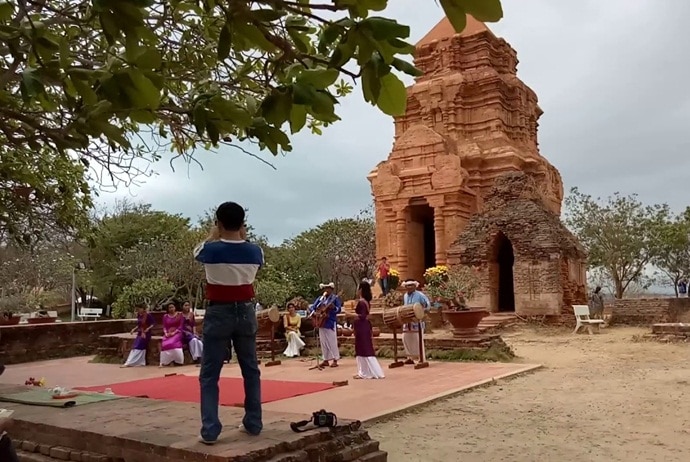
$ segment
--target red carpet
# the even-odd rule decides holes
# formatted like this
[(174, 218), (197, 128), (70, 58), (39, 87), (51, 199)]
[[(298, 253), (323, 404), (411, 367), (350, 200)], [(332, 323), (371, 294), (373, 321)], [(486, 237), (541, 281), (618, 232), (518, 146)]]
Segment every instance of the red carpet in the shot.
[[(197, 376), (174, 375), (166, 377), (162, 377), (91, 387), (79, 387), (78, 390), (99, 392), (103, 392), (106, 388), (111, 388), (114, 394), (122, 396), (135, 397), (144, 397), (170, 401), (198, 403), (200, 399), (199, 381)], [(327, 390), (335, 387), (330, 383), (298, 382), (286, 381), (262, 380), (261, 387), (262, 403), (266, 403)], [(220, 405), (227, 406), (243, 406), (244, 398), (243, 380), (239, 378), (230, 378), (222, 377), (219, 384), (220, 390)]]

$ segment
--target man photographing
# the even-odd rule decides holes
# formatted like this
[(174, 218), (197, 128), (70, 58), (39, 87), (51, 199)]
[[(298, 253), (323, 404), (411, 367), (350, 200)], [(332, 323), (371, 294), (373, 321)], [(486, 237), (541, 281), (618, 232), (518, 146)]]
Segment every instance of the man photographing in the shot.
[(206, 298), (208, 304), (203, 323), (204, 350), (200, 369), (201, 418), (202, 422), (200, 442), (210, 445), (216, 443), (223, 427), (219, 419), (219, 378), (230, 344), (235, 352), (244, 381), (245, 399), (244, 403), (245, 415), (240, 429), (251, 435), (258, 435), (262, 429), (260, 374), (256, 351), (257, 322), (254, 307), (254, 290), (253, 285), (258, 269), (265, 263), (261, 247), (247, 241), (244, 208), (235, 202), (225, 202), (216, 209), (216, 222), (205, 242), (199, 245), (194, 252), (196, 260), (204, 264), (206, 276)]

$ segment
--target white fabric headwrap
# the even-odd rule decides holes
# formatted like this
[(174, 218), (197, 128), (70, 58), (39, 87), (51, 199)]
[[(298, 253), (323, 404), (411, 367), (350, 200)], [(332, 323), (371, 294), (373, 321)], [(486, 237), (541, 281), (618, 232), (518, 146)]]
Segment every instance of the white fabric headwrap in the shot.
[(371, 280), (373, 279), (363, 278), (361, 282), (365, 282), (371, 286), (372, 284), (373, 286), (373, 280)]
[(415, 288), (419, 286), (419, 282), (415, 281), (405, 281), (404, 283), (403, 281), (403, 286), (414, 286)]
[(319, 284), (319, 288), (322, 289), (328, 288), (335, 289), (335, 284), (332, 282), (325, 284), (323, 283)]

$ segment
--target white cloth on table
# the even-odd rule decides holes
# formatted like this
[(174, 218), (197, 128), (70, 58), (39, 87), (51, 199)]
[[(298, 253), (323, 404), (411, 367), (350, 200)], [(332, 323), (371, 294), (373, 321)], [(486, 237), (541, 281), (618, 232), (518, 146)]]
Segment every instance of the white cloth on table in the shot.
[(177, 348), (173, 349), (167, 350), (162, 350), (160, 354), (160, 366), (166, 366), (174, 362), (181, 365), (184, 364), (184, 354), (182, 348)]
[(199, 338), (195, 337), (190, 339), (188, 345), (191, 357), (195, 361), (201, 358), (203, 353), (203, 342)]
[(376, 357), (370, 356), (366, 357), (362, 356), (356, 356), (358, 376), (363, 379), (381, 379), (385, 378), (385, 376), (382, 368)]
[(300, 338), (299, 334), (293, 331), (289, 331), (286, 336), (287, 340), (287, 347), (283, 354), (288, 357), (295, 357), (300, 356), (300, 350), (305, 347), (305, 342)]
[[(404, 332), (402, 335), (402, 340), (405, 351), (408, 357), (422, 360), (419, 357), (419, 349), (420, 345), (419, 340), (419, 332)], [(422, 335), (422, 343), (423, 341), (423, 332)]]
[(324, 361), (336, 360), (340, 360), (340, 355), (338, 345), (336, 329), (320, 328), (319, 329), (320, 344)]
[(146, 366), (146, 350), (132, 349), (129, 354), (124, 366), (129, 367)]

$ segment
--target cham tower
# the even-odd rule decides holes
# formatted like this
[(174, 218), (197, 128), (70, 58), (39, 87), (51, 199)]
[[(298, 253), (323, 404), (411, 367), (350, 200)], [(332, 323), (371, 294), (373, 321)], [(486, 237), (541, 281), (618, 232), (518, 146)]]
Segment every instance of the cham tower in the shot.
[[(396, 117), (393, 148), (386, 160), (379, 163), (369, 175), (375, 204), (377, 258), (386, 256), (403, 277), (422, 281), (425, 269), (436, 265), (465, 264), (478, 270), (483, 281), (472, 303), (496, 311), (515, 311), (519, 314), (560, 314), (563, 307), (585, 298), (583, 249), (559, 220), (564, 186), (558, 170), (539, 154), (537, 135), (538, 120), (542, 113), (535, 93), (517, 77), (517, 52), (504, 40), (497, 37), (482, 23), (468, 16), (466, 28), (458, 35), (446, 17), (416, 44), (415, 65), (424, 73), (407, 91), (407, 109), (404, 116)], [(548, 281), (540, 281), (541, 277), (548, 274)]]

